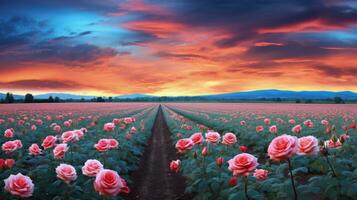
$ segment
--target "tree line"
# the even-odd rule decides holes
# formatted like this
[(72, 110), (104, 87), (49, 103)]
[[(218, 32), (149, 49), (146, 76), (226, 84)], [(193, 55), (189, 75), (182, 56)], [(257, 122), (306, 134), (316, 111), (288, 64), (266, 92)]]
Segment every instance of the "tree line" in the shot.
[(332, 99), (293, 99), (271, 98), (249, 99), (214, 99), (203, 97), (195, 96), (169, 97), (165, 96), (159, 97), (142, 97), (126, 99), (124, 98), (102, 97), (96, 97), (89, 99), (62, 99), (56, 96), (50, 96), (46, 99), (36, 99), (31, 93), (27, 93), (23, 98), (14, 98), (14, 95), (11, 93), (6, 93), (5, 98), (0, 99), (0, 103), (48, 103), (71, 102), (238, 102), (236, 103), (243, 102), (259, 102), (296, 103), (333, 103), (337, 104), (352, 103), (357, 103), (357, 100), (352, 100), (346, 101), (340, 97), (335, 97)]

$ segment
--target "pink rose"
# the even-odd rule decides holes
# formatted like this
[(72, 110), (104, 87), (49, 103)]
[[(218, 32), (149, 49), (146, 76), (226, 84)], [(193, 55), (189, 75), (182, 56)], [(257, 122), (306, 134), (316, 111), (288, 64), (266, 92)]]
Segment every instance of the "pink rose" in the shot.
[(190, 138), (194, 144), (201, 144), (203, 142), (203, 138), (202, 133), (198, 132), (193, 134), (190, 136)]
[(99, 172), (100, 171), (103, 169), (103, 165), (97, 160), (93, 159), (88, 159), (90, 160), (87, 160), (82, 168), (82, 172), (83, 174), (88, 176), (95, 177)]
[(264, 129), (264, 127), (262, 126), (257, 126), (256, 129), (257, 134), (258, 133), (263, 131)]
[(115, 124), (113, 123), (107, 123), (105, 124), (104, 125), (103, 130), (107, 132), (110, 132), (114, 130), (115, 128)]
[(110, 146), (108, 139), (100, 139), (97, 144), (94, 145), (95, 148), (100, 152), (105, 152), (105, 151), (109, 150)]
[(84, 136), (84, 131), (83, 133), (82, 129), (78, 129), (80, 130), (75, 130), (73, 131), (76, 136), (76, 140), (78, 140)]
[(236, 143), (237, 141), (236, 135), (232, 133), (227, 133), (223, 136), (223, 140), (222, 143), (228, 145), (232, 145)]
[(56, 133), (60, 133), (61, 131), (61, 126), (57, 125), (56, 124), (53, 128), (53, 129)]
[(270, 119), (266, 118), (265, 120), (264, 118), (264, 122), (267, 126), (268, 125), (271, 123)]
[(297, 154), (300, 155), (317, 155), (319, 151), (318, 140), (318, 139), (313, 136), (305, 136), (307, 137), (302, 137), (298, 139), (297, 144)]
[(7, 154), (15, 151), (16, 149), (17, 151), (17, 144), (13, 141), (10, 141), (6, 142), (2, 144), (2, 149), (6, 154), (7, 152)]
[(213, 132), (208, 132), (205, 134), (206, 140), (208, 143), (214, 144), (219, 142), (221, 136), (220, 135), (218, 132), (215, 132), (211, 131)]
[(180, 165), (181, 161), (179, 160), (173, 160), (172, 162), (171, 160), (170, 166), (169, 166), (171, 171), (175, 172), (176, 174), (179, 170), (180, 169)]
[(66, 143), (64, 143), (60, 144), (56, 145), (56, 146), (53, 150), (54, 158), (57, 159), (62, 159), (64, 157), (65, 153), (66, 152), (67, 152), (69, 148), (68, 147)]
[(46, 149), (52, 148), (54, 146), (57, 139), (55, 136), (50, 135), (48, 136), (43, 140), (42, 145), (43, 148)]
[(37, 129), (36, 125), (32, 125), (31, 128), (32, 131), (36, 131)]
[(190, 149), (192, 149), (193, 145), (194, 145), (193, 141), (189, 138), (186, 138), (178, 140), (175, 146), (177, 150), (181, 153), (183, 153)]
[(297, 149), (297, 137), (284, 134), (273, 139), (270, 144), (268, 148), (268, 154), (272, 160), (277, 161), (285, 160), (290, 158), (291, 157), (296, 153)]
[(296, 134), (300, 133), (302, 129), (302, 126), (301, 125), (297, 125), (292, 128), (292, 132)]
[(23, 174), (19, 173), (15, 175), (11, 175), (6, 179), (4, 180), (5, 184), (5, 190), (9, 192), (13, 195), (15, 195), (23, 198), (32, 196), (32, 194), (34, 190), (34, 185), (30, 177), (22, 175)]
[(275, 134), (278, 132), (277, 126), (275, 125), (271, 125), (273, 126), (269, 127), (269, 132)]
[(125, 193), (129, 193), (129, 189), (125, 180), (120, 177), (116, 171), (111, 170), (107, 169), (103, 169), (98, 173), (94, 182), (94, 187), (96, 192), (97, 191), (100, 195), (105, 196), (116, 196), (121, 192)]
[(268, 171), (263, 169), (256, 169), (254, 172), (253, 176), (258, 180), (266, 180), (268, 176)]
[(65, 121), (63, 125), (66, 127), (70, 127), (71, 126), (71, 122), (69, 121)]
[(19, 149), (23, 147), (22, 141), (21, 143), (21, 140), (15, 140), (13, 141), (16, 145), (18, 150)]
[(131, 127), (130, 132), (132, 134), (133, 134), (137, 133), (137, 129), (135, 127)]
[(326, 120), (321, 120), (321, 124), (325, 126), (326, 126), (330, 123)]
[(108, 139), (109, 147), (112, 148), (117, 148), (119, 144), (117, 140), (115, 139)]
[(57, 177), (67, 183), (69, 183), (77, 179), (77, 176), (75, 168), (71, 165), (65, 164), (60, 164), (60, 165), (56, 167), (56, 171)]
[(228, 161), (229, 166), (228, 169), (233, 172), (234, 177), (235, 176), (237, 175), (244, 176), (248, 176), (250, 172), (251, 172), (256, 169), (257, 164), (258, 166), (257, 159), (257, 158), (250, 154), (246, 153), (242, 153), (237, 155), (236, 156)]
[(241, 126), (245, 126), (246, 125), (246, 121), (241, 121), (240, 124)]
[(304, 120), (304, 125), (310, 128), (313, 128), (314, 127), (314, 123), (310, 120), (306, 120), (305, 122)]
[(114, 125), (119, 125), (120, 123), (120, 119), (115, 118), (115, 119), (112, 120), (112, 123), (116, 124)]
[(296, 123), (294, 119), (291, 119), (287, 122), (291, 125), (294, 125)]
[(5, 129), (4, 136), (7, 138), (12, 138), (14, 133), (13, 129), (7, 129), (6, 131)]
[(338, 138), (337, 141), (334, 141), (331, 139), (324, 142), (325, 147), (329, 148), (333, 148), (337, 149), (341, 148), (342, 144)]
[(38, 145), (38, 144), (35, 143), (33, 144), (29, 147), (29, 154), (32, 155), (36, 156), (40, 154), (41, 154), (42, 151)]
[(5, 159), (4, 163), (6, 167), (11, 168), (12, 168), (16, 161), (13, 159)]
[(67, 143), (72, 141), (76, 141), (78, 140), (77, 133), (76, 135), (74, 131), (67, 131), (65, 132), (61, 135), (61, 138), (63, 143)]

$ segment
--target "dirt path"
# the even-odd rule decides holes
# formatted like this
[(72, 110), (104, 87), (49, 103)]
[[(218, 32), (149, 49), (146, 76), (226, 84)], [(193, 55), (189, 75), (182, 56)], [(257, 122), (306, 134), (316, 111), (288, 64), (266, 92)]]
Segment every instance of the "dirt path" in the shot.
[(133, 184), (129, 186), (131, 190), (130, 194), (125, 198), (129, 200), (165, 200), (186, 199), (188, 198), (183, 196), (185, 187), (184, 178), (179, 174), (171, 173), (168, 166), (171, 160), (177, 159), (176, 151), (171, 141), (170, 136), (171, 134), (164, 118), (163, 112), (160, 106), (152, 131), (152, 134), (149, 140), (138, 169), (132, 175)]

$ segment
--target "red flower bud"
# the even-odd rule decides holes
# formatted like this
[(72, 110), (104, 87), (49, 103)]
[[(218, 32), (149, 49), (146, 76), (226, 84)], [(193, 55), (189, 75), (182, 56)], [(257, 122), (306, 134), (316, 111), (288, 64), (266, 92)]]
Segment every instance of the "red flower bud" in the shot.
[(208, 149), (209, 148), (205, 147), (201, 150), (203, 151), (201, 152), (203, 156), (207, 156), (208, 154)]
[(237, 185), (237, 180), (239, 179), (235, 176), (234, 176), (232, 177), (231, 177), (228, 183), (230, 187), (233, 187)]
[(240, 146), (239, 149), (240, 147), (240, 151), (244, 153), (247, 152), (248, 148), (245, 146)]
[(219, 157), (216, 159), (216, 163), (218, 167), (221, 167), (222, 166), (224, 162), (224, 158), (223, 157)]

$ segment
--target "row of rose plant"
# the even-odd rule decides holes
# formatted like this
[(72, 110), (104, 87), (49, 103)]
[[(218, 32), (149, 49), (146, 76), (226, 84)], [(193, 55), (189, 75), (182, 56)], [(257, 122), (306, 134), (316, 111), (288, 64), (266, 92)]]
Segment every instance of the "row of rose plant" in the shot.
[[(180, 172), (186, 177), (188, 186), (186, 192), (194, 195), (196, 199), (350, 199), (356, 197), (356, 161), (356, 128), (352, 119), (350, 126), (342, 129), (341, 123), (347, 123), (335, 116), (324, 116), (330, 120), (323, 118), (308, 118), (304, 120), (293, 116), (273, 115), (267, 115), (263, 118), (233, 115), (221, 114), (210, 115), (192, 111), (185, 111), (180, 109), (165, 107), (165, 116), (172, 133), (176, 133), (172, 137), (181, 159), (173, 162), (169, 165), (173, 171)], [(336, 129), (335, 123), (339, 124), (341, 129)]]
[(4, 133), (0, 138), (2, 150), (0, 154), (0, 176), (2, 189), (2, 196), (6, 199), (22, 198), (43, 199), (78, 199), (121, 198), (119, 195), (129, 192), (128, 182), (130, 172), (136, 169), (147, 140), (150, 134), (157, 111), (157, 106), (152, 106), (145, 108), (94, 113), (66, 113), (62, 114), (56, 113), (36, 113), (7, 116), (0, 116), (0, 131)]

